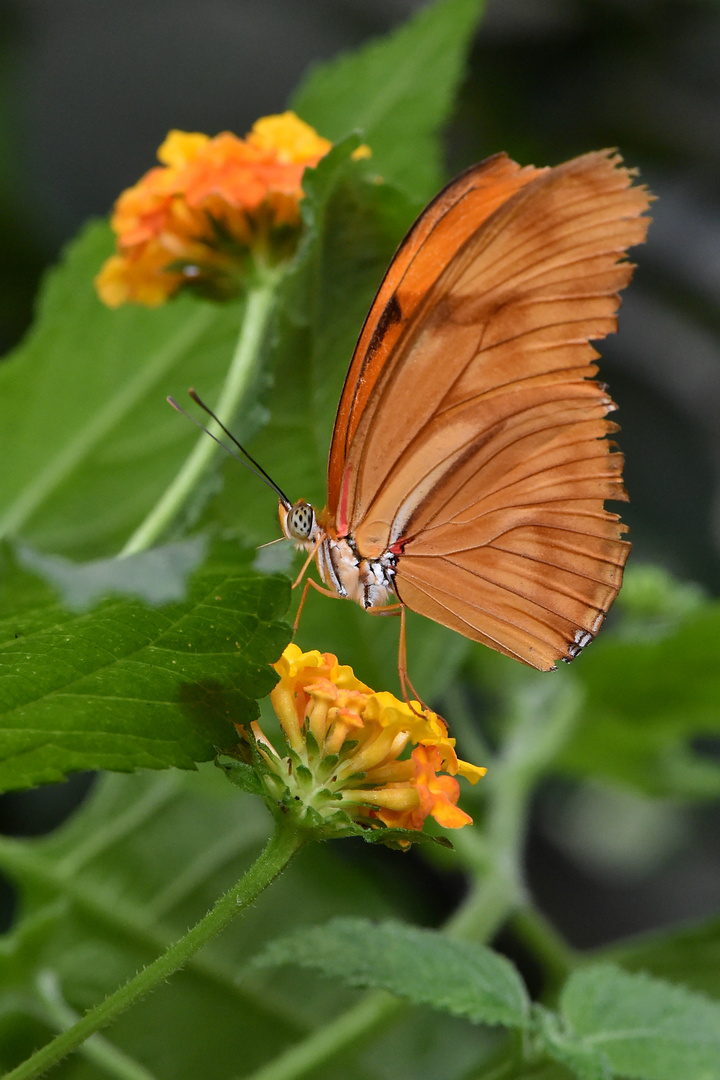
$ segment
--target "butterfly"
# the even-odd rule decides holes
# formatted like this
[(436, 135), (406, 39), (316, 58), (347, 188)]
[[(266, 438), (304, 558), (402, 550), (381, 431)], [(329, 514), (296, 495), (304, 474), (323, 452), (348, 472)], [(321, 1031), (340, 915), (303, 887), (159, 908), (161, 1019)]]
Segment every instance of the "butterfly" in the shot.
[[(619, 589), (630, 546), (618, 515), (605, 510), (605, 500), (628, 500), (622, 481), (623, 456), (608, 438), (619, 426), (607, 417), (616, 408), (605, 386), (594, 379), (598, 354), (590, 343), (616, 330), (620, 290), (628, 284), (635, 267), (625, 259), (627, 249), (645, 240), (651, 196), (613, 150), (589, 153), (552, 168), (521, 167), (504, 154), (495, 155), (457, 176), (423, 211), (395, 253), (361, 331), (339, 401), (329, 453), (327, 506), (320, 512), (303, 499), (292, 504), (277, 487), (282, 534), (316, 561), (323, 587), (307, 578), (307, 586), (353, 600), (372, 613), (412, 610), (539, 670), (555, 669), (558, 660), (571, 661), (593, 639)], [(402, 622), (400, 675), (404, 687), (407, 680)]]

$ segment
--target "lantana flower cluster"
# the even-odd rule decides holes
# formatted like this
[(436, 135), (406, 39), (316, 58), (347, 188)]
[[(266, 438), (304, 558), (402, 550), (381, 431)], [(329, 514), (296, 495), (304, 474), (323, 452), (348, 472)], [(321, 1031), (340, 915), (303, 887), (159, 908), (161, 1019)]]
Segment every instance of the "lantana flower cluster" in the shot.
[(487, 770), (458, 759), (444, 721), (434, 712), (400, 700), (388, 692), (375, 692), (356, 678), (351, 667), (339, 664), (335, 655), (316, 651), (302, 652), (296, 644), (290, 644), (274, 667), (281, 677), (270, 697), (287, 742), (287, 753), (279, 753), (256, 722), (252, 726), (255, 745), (262, 763), (263, 779), (268, 796), (305, 825), (316, 828), (325, 823), (342, 827), (343, 820), (367, 827), (420, 830), (429, 815), (444, 828), (459, 828), (473, 821), (457, 804), (460, 791), (456, 774), (474, 784)]
[(171, 131), (157, 152), (161, 164), (147, 172), (137, 184), (120, 194), (110, 222), (116, 235), (117, 253), (106, 261), (95, 283), (100, 299), (111, 308), (131, 301), (150, 307), (159, 306), (182, 287), (193, 287), (220, 300), (239, 293), (245, 276), (248, 253), (271, 261), (289, 252), (298, 232), (302, 173), (307, 166), (315, 166), (333, 145), (291, 112), (259, 119), (244, 140), (226, 131), (212, 138), (204, 134)]

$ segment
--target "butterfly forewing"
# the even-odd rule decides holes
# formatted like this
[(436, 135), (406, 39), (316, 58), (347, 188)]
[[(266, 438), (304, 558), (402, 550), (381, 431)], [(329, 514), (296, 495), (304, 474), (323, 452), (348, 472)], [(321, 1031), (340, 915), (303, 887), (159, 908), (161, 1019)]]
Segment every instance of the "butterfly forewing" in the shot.
[(645, 239), (649, 198), (611, 151), (586, 155), (551, 170), (522, 170), (504, 157), (493, 159), (451, 184), (410, 233), (382, 285), (358, 344), (339, 406), (329, 465), (329, 512), (339, 535), (350, 536), (361, 558), (376, 558), (391, 549), (397, 556), (395, 585), (400, 598), (408, 607), (536, 667), (549, 668), (560, 658), (571, 658), (592, 637), (617, 592), (629, 548), (617, 516), (604, 510), (604, 499), (626, 499), (621, 478), (622, 458), (605, 436), (617, 428), (605, 415), (615, 408), (604, 388), (592, 380), (597, 354), (589, 342), (615, 330), (618, 293), (631, 277), (632, 266), (623, 260), (627, 248)]
[(393, 350), (434, 281), (473, 232), (516, 191), (547, 170), (520, 166), (503, 154), (498, 154), (469, 169), (451, 182), (425, 209), (399, 247), (377, 294), (362, 330), (345, 382), (334, 427), (328, 470), (328, 504), (337, 508), (340, 498), (340, 485), (348, 448), (378, 380), (392, 356)]

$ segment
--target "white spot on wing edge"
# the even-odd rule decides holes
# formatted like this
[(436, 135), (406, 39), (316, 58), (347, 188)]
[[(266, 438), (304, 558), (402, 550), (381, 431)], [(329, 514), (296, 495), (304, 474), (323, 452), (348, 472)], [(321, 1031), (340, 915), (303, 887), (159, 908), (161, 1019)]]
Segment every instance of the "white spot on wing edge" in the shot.
[(584, 648), (594, 640), (595, 633), (578, 627), (575, 632), (574, 639), (574, 644), (568, 646), (568, 655), (562, 658), (564, 662), (569, 663), (579, 655)]

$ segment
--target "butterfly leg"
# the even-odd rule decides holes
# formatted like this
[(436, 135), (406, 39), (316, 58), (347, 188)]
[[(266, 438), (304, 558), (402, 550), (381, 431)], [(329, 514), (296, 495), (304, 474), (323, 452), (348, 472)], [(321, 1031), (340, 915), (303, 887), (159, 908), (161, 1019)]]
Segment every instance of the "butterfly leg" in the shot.
[(413, 706), (410, 701), (410, 694), (419, 702), (422, 708), (429, 711), (429, 707), (420, 696), (414, 687), (409, 677), (407, 669), (406, 618), (406, 609), (404, 603), (399, 603), (376, 608), (367, 609), (368, 613), (375, 616), (388, 615), (399, 615), (401, 620), (398, 653), (398, 673), (403, 699), (417, 716), (423, 716)]
[(400, 618), (401, 618), (398, 654), (398, 672), (404, 700), (416, 715), (422, 716), (412, 705), (407, 689), (424, 710), (431, 711), (414, 687), (409, 677), (407, 667), (406, 613), (405, 604), (400, 604)]
[[(293, 626), (293, 636), (297, 631), (302, 611), (311, 587), (321, 594), (332, 598), (343, 599), (337, 591), (328, 589), (320, 585), (311, 578), (307, 578), (303, 590), (297, 611)], [(293, 588), (298, 584), (300, 579), (293, 584)]]
[[(301, 582), (307, 571), (310, 564), (315, 557), (324, 538), (324, 533), (321, 532), (310, 550), (301, 570), (293, 584), (291, 589), (295, 589)], [(303, 601), (307, 591), (307, 587), (303, 596)]]
[(367, 614), (374, 616), (397, 616), (402, 614), (401, 610), (404, 606), (400, 603), (388, 605), (381, 607), (373, 607), (365, 609)]

